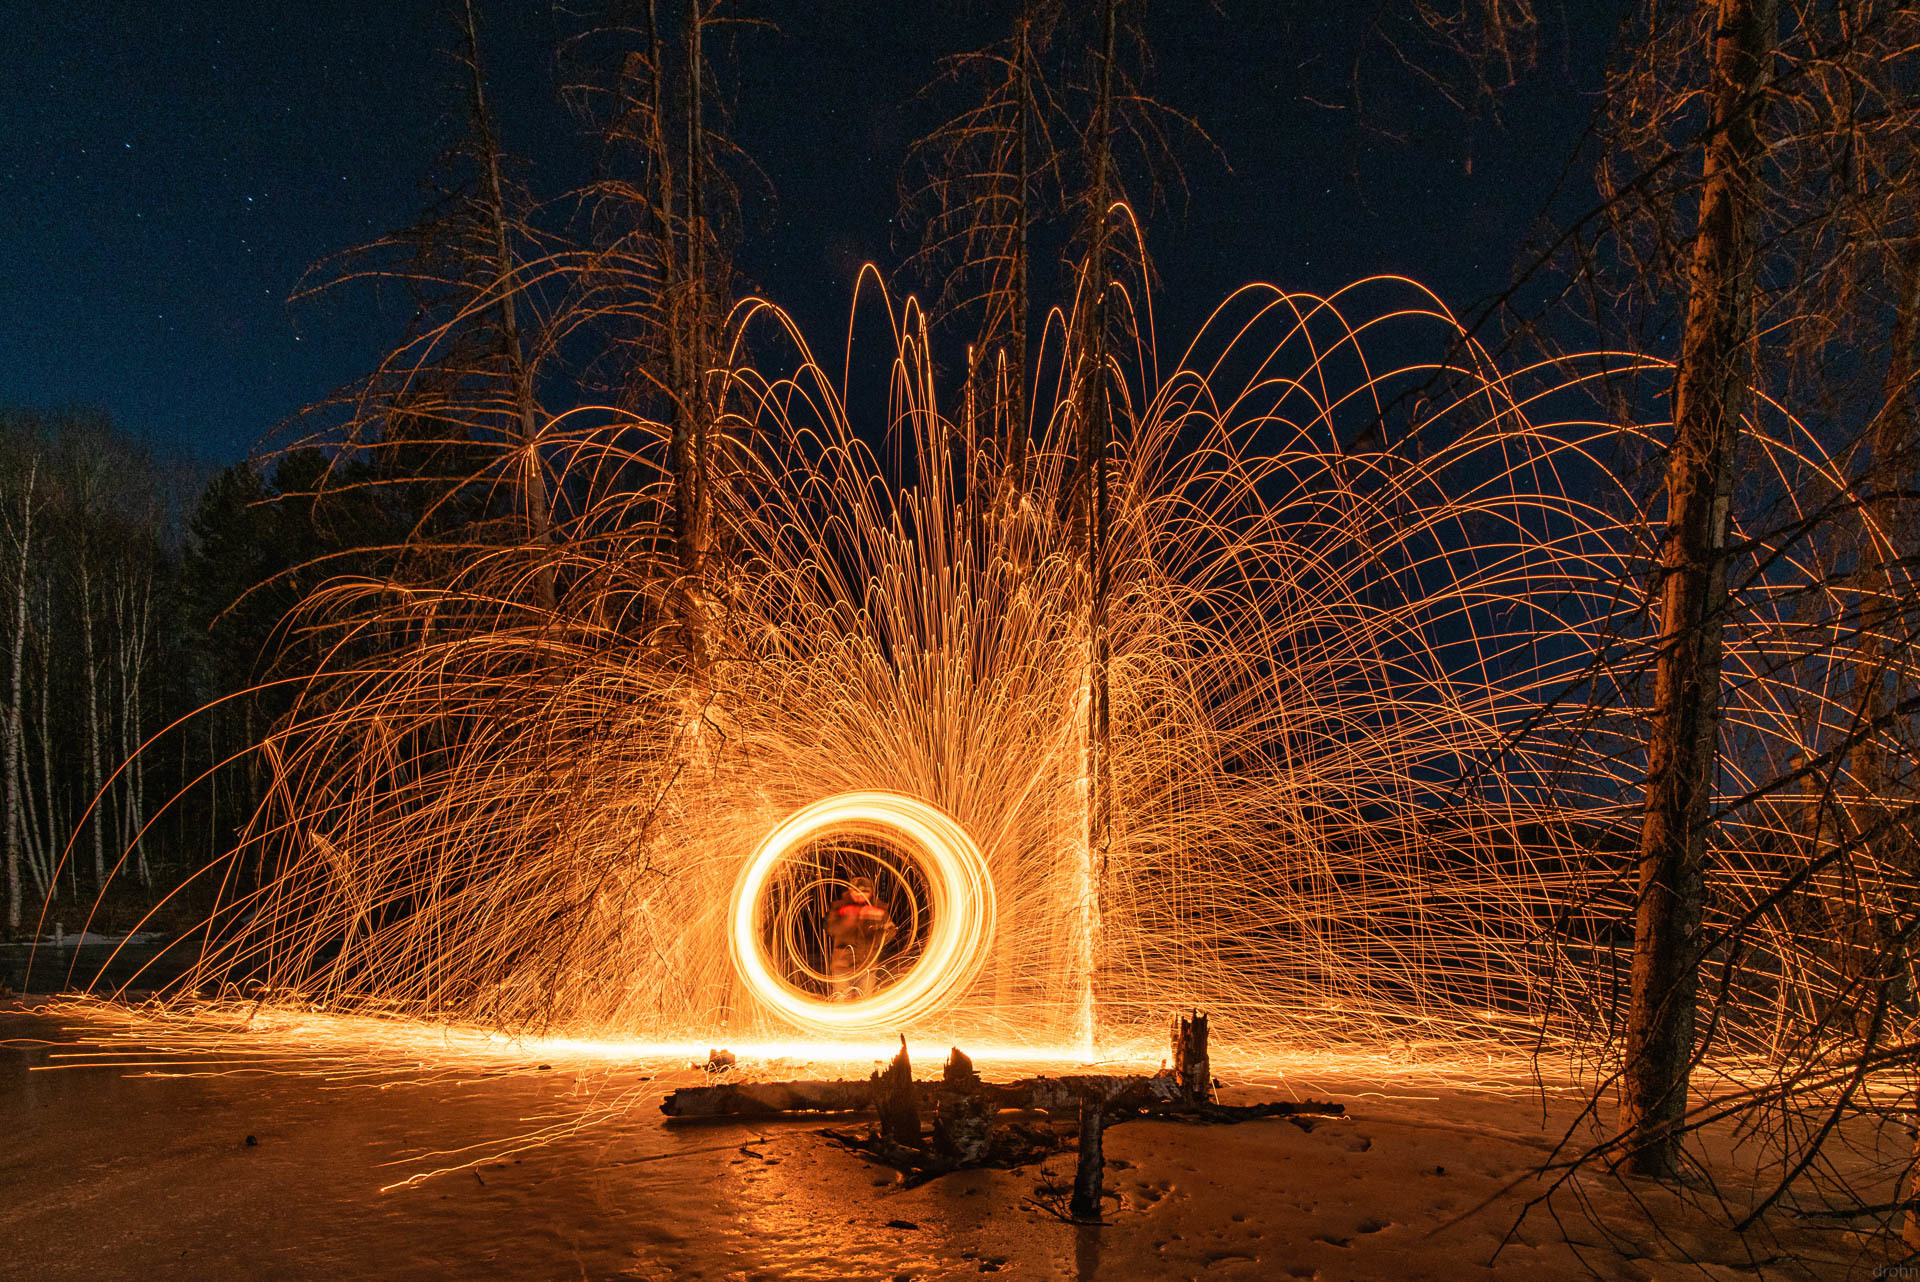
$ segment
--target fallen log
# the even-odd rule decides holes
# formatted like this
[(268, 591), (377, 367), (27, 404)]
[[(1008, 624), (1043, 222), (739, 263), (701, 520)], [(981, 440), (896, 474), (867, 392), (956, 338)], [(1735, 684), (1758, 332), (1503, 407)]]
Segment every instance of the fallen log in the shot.
[[(882, 1078), (855, 1080), (748, 1082), (681, 1088), (669, 1093), (660, 1104), (661, 1112), (671, 1117), (763, 1116), (786, 1113), (870, 1112), (876, 1108)], [(1170, 1077), (1150, 1076), (1075, 1075), (1024, 1079), (1009, 1083), (990, 1083), (975, 1078), (974, 1090), (997, 1110), (1077, 1111), (1080, 1100), (1088, 1094), (1110, 1096), (1137, 1107), (1178, 1099), (1178, 1088)], [(915, 1109), (935, 1110), (944, 1082), (902, 1080), (889, 1075), (885, 1089), (894, 1097), (911, 1097)]]
[(659, 1107), (668, 1117), (689, 1118), (732, 1116), (759, 1117), (789, 1114), (866, 1112), (872, 1109), (873, 1081), (861, 1080), (787, 1081), (739, 1083), (678, 1089), (668, 1094)]
[[(1077, 1114), (1082, 1098), (1101, 1097), (1109, 1112), (1225, 1123), (1261, 1118), (1306, 1115), (1339, 1116), (1345, 1113), (1342, 1103), (1322, 1101), (1278, 1101), (1244, 1106), (1189, 1103), (1171, 1074), (1144, 1076), (1092, 1075), (1041, 1076), (1008, 1083), (978, 1082), (979, 1096), (997, 1109)], [(662, 1113), (673, 1118), (752, 1117), (818, 1113), (863, 1113), (875, 1110), (874, 1079), (850, 1080), (747, 1082), (683, 1088), (670, 1092), (659, 1105)], [(939, 1095), (947, 1087), (943, 1081), (911, 1082), (917, 1108), (938, 1114)]]

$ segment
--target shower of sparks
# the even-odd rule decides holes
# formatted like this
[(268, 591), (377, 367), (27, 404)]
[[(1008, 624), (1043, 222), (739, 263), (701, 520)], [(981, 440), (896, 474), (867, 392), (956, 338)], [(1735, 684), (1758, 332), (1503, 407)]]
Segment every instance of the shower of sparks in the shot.
[[(1005, 425), (940, 407), (920, 314), (899, 309), (886, 424), (849, 422), (848, 396), (771, 306), (747, 318), (757, 357), (730, 377), (714, 476), (715, 565), (686, 576), (667, 541), (666, 427), (610, 410), (569, 414), (547, 428), (537, 457), (556, 507), (552, 543), (414, 549), (398, 577), (332, 579), (304, 602), (291, 635), (325, 655), (292, 716), (263, 747), (274, 785), (224, 880), (184, 995), (245, 981), (272, 1008), (634, 1048), (791, 1043), (798, 1030), (938, 1038), (1046, 1059), (1159, 1044), (1170, 1011), (1207, 1009), (1221, 1046), (1251, 1057), (1303, 1045), (1520, 1045), (1605, 1035), (1624, 981), (1652, 631), (1641, 606), (1657, 528), (1647, 471), (1666, 425), (1628, 421), (1613, 388), (1666, 378), (1656, 364), (1619, 354), (1502, 370), (1430, 295), (1403, 280), (1370, 280), (1328, 299), (1250, 287), (1229, 300), (1169, 373), (1143, 327), (1122, 381), (1111, 495), (1112, 838), (1103, 862), (1089, 858), (1085, 756), (1091, 575), (1071, 506), (1075, 400), (1055, 318), (1023, 485), (968, 460)], [(758, 893), (786, 848), (770, 834), (832, 798), (881, 794), (913, 801), (952, 829), (901, 896), (925, 924), (918, 964), (864, 1003), (829, 1003), (803, 930), (767, 928)], [(1779, 796), (1731, 811), (1714, 831), (1709, 929), (1740, 931), (1726, 960), (1723, 1046), (1753, 1055), (1822, 1013), (1838, 986), (1832, 949), (1797, 926), (1840, 869), (1810, 877), (1813, 796)], [(1849, 674), (1784, 585), (1834, 582), (1812, 548), (1737, 530), (1739, 609), (1727, 639), (1725, 794), (1736, 797), (1821, 751), (1850, 715)], [(1790, 417), (1767, 408), (1749, 425), (1744, 485), (1790, 521), (1845, 494), (1837, 468)], [(1860, 853), (1847, 866), (1877, 896), (1892, 874)], [(793, 354), (783, 375), (763, 353), (779, 340)]]

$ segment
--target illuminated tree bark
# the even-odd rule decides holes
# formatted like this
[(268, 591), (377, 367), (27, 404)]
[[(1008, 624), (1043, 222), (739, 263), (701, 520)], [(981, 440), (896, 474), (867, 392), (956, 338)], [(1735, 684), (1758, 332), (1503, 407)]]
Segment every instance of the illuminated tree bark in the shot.
[(1112, 415), (1108, 376), (1107, 252), (1110, 233), (1113, 67), (1118, 0), (1110, 0), (1103, 6), (1098, 86), (1090, 131), (1091, 180), (1088, 195), (1088, 245), (1082, 273), (1083, 325), (1076, 376), (1080, 433), (1080, 484), (1086, 493), (1080, 502), (1091, 586), (1088, 621), (1089, 647), (1086, 769), (1088, 794), (1082, 917), (1084, 988), (1076, 1033), (1080, 1043), (1091, 1051), (1097, 1035), (1096, 999), (1103, 927), (1106, 866), (1111, 843), (1112, 798), (1109, 601), (1111, 577), (1110, 540), (1110, 490)]
[(711, 0), (671, 0), (664, 15), (657, 0), (615, 5), (581, 37), (583, 83), (573, 91), (601, 144), (603, 177), (584, 192), (593, 212), (596, 266), (589, 273), (590, 292), (621, 317), (618, 339), (633, 350), (631, 382), (615, 393), (636, 409), (665, 402), (658, 418), (667, 425), (666, 491), (661, 523), (678, 578), (668, 607), (679, 619), (694, 668), (706, 665), (701, 582), (710, 572), (715, 540), (714, 484), (724, 392), (720, 332), (731, 283), (731, 258), (720, 233), (737, 213), (737, 195), (724, 161), (740, 152), (709, 122), (708, 97), (715, 79), (705, 46), (705, 29), (718, 6)]
[[(1204, 138), (1196, 124), (1146, 97), (1121, 65), (1121, 46), (1146, 40), (1117, 0), (1075, 7), (1044, 0), (1023, 0), (1009, 37), (952, 60), (938, 82), (970, 82), (962, 110), (913, 146), (903, 212), (924, 219), (916, 260), (934, 270), (942, 315), (977, 314), (960, 416), (970, 528), (985, 518), (973, 496), (991, 490), (993, 519), (1005, 519), (1014, 505), (1039, 500), (1086, 572), (1085, 633), (1075, 681), (1073, 779), (1081, 823), (1070, 839), (1080, 854), (1061, 881), (1081, 909), (1065, 943), (1064, 965), (1075, 983), (1069, 1024), (1083, 1045), (1090, 1037), (1104, 870), (1113, 823), (1110, 601), (1114, 390), (1111, 333), (1119, 320), (1110, 286), (1117, 260), (1112, 210), (1126, 198), (1118, 153), (1121, 145), (1138, 146), (1144, 173), (1157, 194), (1159, 173), (1177, 169), (1161, 125), (1170, 120)], [(1064, 354), (1066, 458), (1043, 496), (1031, 496), (1030, 349), (1033, 230), (1051, 213), (1072, 218), (1075, 251), (1068, 265), (1073, 291)], [(1053, 71), (1063, 52), (1084, 60), (1085, 76)], [(978, 425), (991, 414), (992, 432)]]
[(1749, 378), (1762, 102), (1777, 25), (1776, 0), (1721, 0), (1711, 87), (1711, 120), (1681, 354), (1675, 382), (1674, 434), (1667, 467), (1667, 521), (1656, 593), (1659, 616), (1653, 721), (1639, 858), (1638, 895), (1623, 1084), (1623, 1140), (1632, 1170), (1661, 1177), (1675, 1173), (1694, 1046), (1705, 852), (1718, 742), (1723, 624), (1727, 606), (1727, 545), (1735, 447)]

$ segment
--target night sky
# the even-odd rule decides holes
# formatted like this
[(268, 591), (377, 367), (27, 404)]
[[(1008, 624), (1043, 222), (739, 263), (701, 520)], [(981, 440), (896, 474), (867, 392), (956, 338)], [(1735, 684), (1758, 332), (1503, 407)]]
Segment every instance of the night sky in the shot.
[[(13, 0), (0, 55), (0, 406), (99, 405), (161, 453), (217, 464), (243, 456), (284, 418), (365, 370), (396, 321), (365, 293), (291, 307), (287, 298), (314, 260), (405, 224), (421, 210), (431, 161), (464, 127), (448, 24), (437, 0), (337, 1), (313, 6), (221, 2), (32, 4)], [(1471, 123), (1366, 30), (1374, 6), (1168, 2), (1151, 10), (1157, 96), (1201, 121), (1225, 157), (1195, 145), (1184, 156), (1190, 191), (1150, 217), (1163, 345), (1181, 345), (1222, 296), (1251, 279), (1324, 292), (1372, 272), (1412, 275), (1462, 311), (1504, 286), (1585, 122), (1597, 79), (1592, 53), (1551, 41), (1539, 71), (1504, 102), (1501, 123)], [(794, 312), (823, 354), (839, 345), (857, 267), (870, 259), (891, 272), (902, 258), (892, 222), (900, 157), (921, 119), (911, 100), (940, 57), (999, 35), (987, 6), (768, 2), (748, 7), (780, 30), (743, 36), (735, 133), (772, 181), (775, 203), (751, 202), (741, 267), (750, 284)], [(588, 152), (556, 98), (551, 4), (486, 2), (483, 55), (508, 148), (528, 158), (543, 195), (580, 176)]]

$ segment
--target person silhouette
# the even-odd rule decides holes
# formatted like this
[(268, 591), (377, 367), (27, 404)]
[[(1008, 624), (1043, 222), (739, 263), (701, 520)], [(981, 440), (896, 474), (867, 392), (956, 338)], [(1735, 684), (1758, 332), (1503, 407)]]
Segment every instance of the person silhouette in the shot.
[(835, 1001), (848, 1001), (870, 996), (874, 990), (879, 955), (884, 942), (895, 930), (886, 903), (876, 900), (873, 880), (865, 876), (852, 878), (845, 891), (829, 911), (826, 923), (828, 939), (828, 973)]

